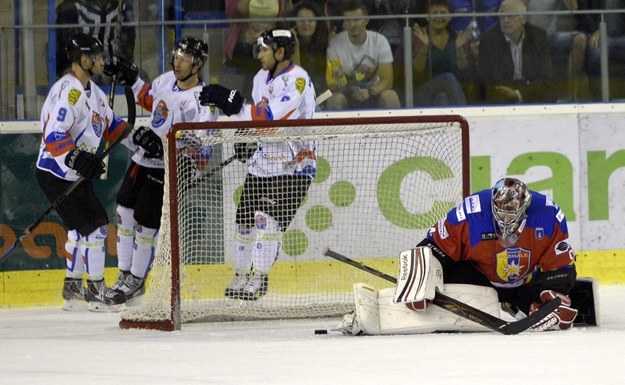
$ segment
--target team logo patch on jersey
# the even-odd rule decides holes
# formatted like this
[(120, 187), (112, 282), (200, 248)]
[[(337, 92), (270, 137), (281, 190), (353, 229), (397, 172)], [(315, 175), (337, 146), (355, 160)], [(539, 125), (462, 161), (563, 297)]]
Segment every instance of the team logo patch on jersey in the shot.
[(505, 249), (496, 255), (496, 269), (497, 275), (503, 282), (513, 283), (526, 276), (529, 272), (531, 252), (528, 250), (517, 247), (515, 248), (509, 248)]
[(544, 238), (544, 229), (540, 227), (539, 227), (535, 229), (535, 235), (536, 239), (540, 240)]
[(475, 195), (465, 198), (465, 202), (466, 210), (467, 214), (481, 212), (481, 206), (479, 198), (479, 196)]
[(167, 120), (169, 112), (166, 102), (164, 100), (160, 100), (157, 105), (154, 109), (152, 117), (152, 126), (156, 128), (162, 126)]
[(304, 90), (306, 85), (306, 81), (304, 78), (298, 77), (295, 82), (295, 84), (296, 88), (300, 95), (302, 94)]
[(265, 216), (261, 215), (256, 215), (255, 218), (255, 227), (259, 230), (264, 230), (267, 226), (267, 221)]
[(100, 115), (93, 111), (92, 116), (92, 120), (91, 122), (92, 128), (97, 137), (101, 137), (103, 133), (105, 125), (104, 126), (104, 121)]
[(76, 89), (71, 89), (68, 94), (68, 99), (69, 103), (73, 106), (75, 106), (79, 99), (81, 95), (82, 94), (80, 90)]

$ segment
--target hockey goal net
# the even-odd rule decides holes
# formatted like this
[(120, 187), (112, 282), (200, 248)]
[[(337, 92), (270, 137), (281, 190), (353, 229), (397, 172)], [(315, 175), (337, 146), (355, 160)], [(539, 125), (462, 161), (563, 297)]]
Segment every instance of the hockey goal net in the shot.
[[(255, 129), (241, 135), (241, 128), (250, 128), (250, 122), (218, 122), (175, 125), (167, 140), (165, 199), (157, 255), (149, 275), (147, 291), (141, 306), (128, 308), (122, 315), (121, 327), (179, 330), (182, 323), (212, 321), (337, 316), (353, 310), (352, 283), (361, 282), (388, 288), (388, 282), (322, 255), (327, 247), (392, 274), (398, 269), (394, 262), (399, 252), (415, 246), (431, 225), (441, 218), (469, 192), (469, 156), (468, 125), (460, 115), (373, 118), (345, 118), (253, 123)], [(317, 173), (296, 216), (282, 235), (282, 246), (277, 259), (270, 271), (267, 294), (255, 301), (225, 298), (224, 291), (234, 276), (233, 265), (236, 229), (233, 221), (248, 165), (234, 160), (233, 143), (294, 142), (316, 140), (317, 148)], [(185, 169), (194, 165), (175, 145), (175, 136), (197, 130), (209, 130), (213, 134), (203, 139), (213, 146), (212, 156), (203, 171)], [(275, 128), (280, 127), (268, 136), (266, 128)]]

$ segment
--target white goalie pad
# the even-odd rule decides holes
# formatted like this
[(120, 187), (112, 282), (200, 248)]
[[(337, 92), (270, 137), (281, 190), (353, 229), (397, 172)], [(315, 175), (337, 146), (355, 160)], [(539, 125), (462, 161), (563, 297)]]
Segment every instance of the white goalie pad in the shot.
[[(356, 309), (354, 314), (345, 315), (353, 324), (350, 334), (382, 335), (399, 334), (414, 334), (438, 332), (474, 332), (489, 331), (489, 329), (436, 306), (429, 306), (426, 311), (418, 312), (409, 309), (403, 304), (393, 303), (394, 293), (394, 288), (386, 288), (378, 291), (369, 285), (359, 283), (354, 285), (354, 290)], [(446, 295), (475, 307), (496, 317), (500, 317), (499, 305), (497, 293), (493, 288), (480, 286), (461, 284), (446, 284), (442, 291)], [(341, 326), (345, 329), (345, 318)]]
[(401, 252), (399, 256), (399, 272), (393, 300), (394, 303), (409, 303), (426, 299), (433, 299), (437, 289), (442, 292), (443, 286), (443, 270), (439, 261), (433, 255), (429, 247), (423, 246)]

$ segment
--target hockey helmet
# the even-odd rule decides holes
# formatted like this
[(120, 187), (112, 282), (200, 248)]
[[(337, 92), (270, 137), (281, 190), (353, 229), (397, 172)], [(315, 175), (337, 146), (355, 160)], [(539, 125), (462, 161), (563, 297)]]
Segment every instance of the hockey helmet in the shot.
[[(180, 52), (189, 55), (193, 57), (193, 65), (197, 64), (198, 60), (202, 60), (202, 63), (206, 63), (208, 59), (208, 45), (206, 42), (190, 37), (185, 37), (176, 44), (174, 51), (174, 55)], [(173, 56), (172, 58), (172, 66), (173, 64)]]
[(500, 243), (505, 247), (509, 247), (515, 244), (522, 230), (522, 224), (526, 217), (526, 212), (530, 205), (531, 201), (531, 194), (526, 185), (521, 181), (515, 178), (511, 178), (505, 177), (496, 182), (492, 189), (492, 211), (495, 230)]
[(264, 32), (258, 38), (254, 57), (258, 57), (258, 50), (262, 47), (270, 47), (274, 53), (281, 47), (285, 47), (285, 53), (284, 60), (290, 59), (293, 53), (295, 52), (296, 42), (295, 36), (291, 30), (283, 28), (276, 28)]
[(104, 49), (102, 44), (98, 38), (82, 33), (79, 33), (72, 35), (70, 41), (66, 47), (67, 54), (71, 62), (79, 62), (80, 58), (83, 54), (92, 56), (103, 53)]

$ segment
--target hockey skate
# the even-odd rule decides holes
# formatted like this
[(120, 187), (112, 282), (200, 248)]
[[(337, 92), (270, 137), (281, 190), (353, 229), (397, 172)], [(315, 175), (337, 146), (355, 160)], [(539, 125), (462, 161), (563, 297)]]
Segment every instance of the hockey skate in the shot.
[(236, 272), (235, 276), (229, 286), (226, 288), (224, 293), (225, 297), (236, 299), (240, 297), (242, 291), (249, 279), (249, 274), (242, 273)]
[(64, 286), (62, 292), (62, 296), (64, 301), (62, 307), (63, 310), (75, 310), (78, 302), (85, 301), (85, 290), (82, 278), (70, 278), (66, 277), (64, 281)]
[(128, 273), (124, 282), (121, 286), (119, 290), (124, 293), (127, 302), (145, 294), (145, 279), (137, 277), (130, 273)]
[(109, 288), (112, 290), (121, 290), (121, 288), (124, 284), (126, 280), (126, 278), (130, 275), (130, 271), (126, 271), (120, 270), (118, 273), (117, 279), (115, 283)]
[(252, 275), (251, 275), (248, 281), (241, 291), (238, 298), (247, 301), (256, 301), (267, 293), (268, 287), (268, 278), (267, 274), (261, 273), (257, 271)]
[(88, 280), (88, 286), (85, 292), (85, 298), (89, 303), (89, 310), (97, 312), (118, 312), (123, 310), (126, 308), (125, 299), (123, 292), (114, 290), (107, 288), (103, 279), (99, 280), (93, 281)]

